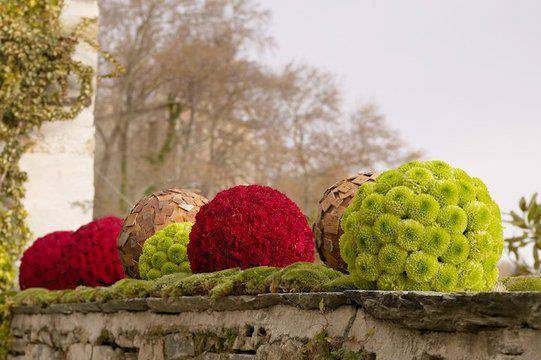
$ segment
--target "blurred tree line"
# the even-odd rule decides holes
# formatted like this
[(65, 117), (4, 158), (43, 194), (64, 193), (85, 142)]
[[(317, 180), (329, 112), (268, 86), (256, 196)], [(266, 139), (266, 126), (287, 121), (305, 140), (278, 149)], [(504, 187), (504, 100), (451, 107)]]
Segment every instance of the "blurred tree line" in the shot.
[(339, 85), (333, 75), (305, 64), (287, 64), (277, 69), (262, 62), (259, 55), (273, 48), (273, 38), (267, 33), (270, 13), (251, 0), (109, 0), (101, 2), (100, 44), (125, 67), (126, 72), (118, 78), (100, 80), (96, 106), (96, 144), (94, 217), (111, 214), (123, 216), (132, 204), (145, 194), (160, 188), (178, 187), (198, 190), (209, 198), (221, 189), (240, 183), (258, 183), (276, 187), (292, 198), (308, 216), (313, 214), (323, 190), (341, 178), (361, 169), (390, 166), (418, 156), (417, 152), (409, 150), (396, 132), (388, 127), (384, 118), (373, 104), (361, 104), (352, 111), (345, 110)]

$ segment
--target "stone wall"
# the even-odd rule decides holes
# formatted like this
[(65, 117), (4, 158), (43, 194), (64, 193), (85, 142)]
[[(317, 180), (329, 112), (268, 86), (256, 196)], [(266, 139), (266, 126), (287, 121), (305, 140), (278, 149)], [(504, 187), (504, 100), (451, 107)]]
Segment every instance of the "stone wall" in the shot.
[(341, 359), (539, 359), (541, 352), (541, 293), (505, 293), (449, 294), (402, 292), (347, 291), (343, 293), (270, 294), (254, 296), (237, 296), (214, 300), (204, 297), (188, 297), (167, 300), (151, 298), (80, 304), (55, 304), (45, 308), (25, 307), (15, 308), (11, 326), (13, 335), (10, 359), (75, 359), (79, 360), (116, 359), (301, 359), (306, 358)]
[[(24, 205), (29, 213), (29, 226), (35, 236), (41, 236), (51, 231), (76, 229), (81, 225), (91, 220), (92, 215), (91, 206), (94, 193), (93, 177), (94, 141), (94, 121), (93, 104), (87, 108), (73, 121), (46, 123), (34, 137), (35, 146), (21, 159), (21, 168), (28, 173), (29, 179), (26, 184), (27, 194)], [(75, 27), (83, 17), (94, 18), (98, 17), (97, 0), (67, 0), (61, 18), (67, 32)], [(97, 69), (97, 52), (84, 42), (77, 47), (75, 58)], [(97, 30), (94, 35), (97, 39)]]

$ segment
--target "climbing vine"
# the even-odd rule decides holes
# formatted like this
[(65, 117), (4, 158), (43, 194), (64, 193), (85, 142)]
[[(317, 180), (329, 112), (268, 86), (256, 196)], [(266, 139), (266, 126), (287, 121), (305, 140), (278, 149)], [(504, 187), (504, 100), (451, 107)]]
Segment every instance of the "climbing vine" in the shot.
[[(77, 44), (84, 41), (96, 48), (97, 44), (87, 35), (87, 28), (94, 23), (96, 19), (85, 19), (72, 31), (67, 32), (61, 24), (60, 15), (64, 5), (64, 0), (0, 0), (0, 291), (8, 289), (13, 286), (14, 272), (14, 263), (20, 255), (29, 237), (30, 233), (25, 221), (27, 216), (23, 206), (25, 191), (24, 186), (27, 176), (19, 167), (20, 159), (30, 145), (30, 135), (46, 122), (73, 119), (91, 102), (92, 91), (93, 68), (73, 58)], [(111, 60), (110, 56), (106, 55), (107, 60)]]

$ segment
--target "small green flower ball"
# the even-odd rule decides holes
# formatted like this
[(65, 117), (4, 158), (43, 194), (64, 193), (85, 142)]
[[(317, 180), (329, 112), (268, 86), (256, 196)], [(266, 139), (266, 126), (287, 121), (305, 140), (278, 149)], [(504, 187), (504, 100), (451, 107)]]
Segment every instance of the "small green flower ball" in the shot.
[(189, 239), (189, 233), (193, 223), (185, 222), (180, 223), (172, 223), (156, 233), (145, 241), (138, 265), (141, 278), (147, 280), (153, 280), (168, 274), (183, 272), (190, 272), (190, 267), (187, 255), (187, 246)]
[[(472, 202), (476, 200), (476, 194), (474, 185), (469, 182), (466, 180), (457, 180), (456, 185), (457, 185), (458, 193), (459, 200), (458, 201), (459, 205), (462, 206), (468, 203)], [(498, 211), (499, 213), (499, 208)]]
[(428, 254), (433, 255), (437, 257), (441, 256), (447, 249), (450, 243), (451, 236), (446, 230), (440, 227), (434, 226), (426, 228), (424, 241), (421, 244), (421, 249)]
[(441, 264), (436, 275), (431, 282), (431, 287), (437, 291), (443, 292), (447, 292), (452, 291), (457, 288), (458, 278), (458, 271), (456, 267), (450, 264)]
[(354, 265), (357, 255), (358, 250), (354, 240), (349, 233), (345, 233), (340, 236), (339, 240), (340, 254), (342, 258), (350, 268), (354, 267)]
[(460, 266), (460, 269), (458, 283), (461, 288), (468, 290), (474, 290), (479, 288), (483, 284), (484, 276), (483, 268), (480, 262), (469, 260)]
[(400, 223), (400, 219), (394, 215), (390, 214), (382, 214), (375, 222), (373, 228), (376, 239), (381, 243), (387, 243), (391, 242), (397, 238)]
[(486, 204), (479, 201), (475, 201), (467, 204), (464, 209), (466, 211), (468, 219), (468, 231), (476, 231), (487, 230), (490, 225), (491, 217), (492, 217), (489, 208)]
[(157, 268), (161, 268), (166, 261), (167, 263), (167, 255), (165, 252), (161, 251), (157, 251), (152, 255), (151, 259), (151, 263), (152, 267)]
[(411, 219), (413, 219), (421, 223), (426, 225), (434, 223), (439, 214), (440, 206), (438, 202), (431, 195), (425, 194), (415, 195), (410, 204), (410, 211), (409, 211)]
[(386, 194), (389, 190), (402, 184), (404, 180), (404, 175), (400, 171), (394, 170), (389, 170), (384, 172), (379, 176), (377, 180), (378, 180), (375, 184), (374, 190), (378, 193), (382, 194)]
[(384, 273), (378, 278), (377, 283), (377, 288), (381, 290), (396, 291), (401, 291), (406, 289), (407, 283), (407, 278), (402, 274), (392, 274)]
[(399, 246), (408, 251), (414, 251), (419, 249), (420, 245), (424, 238), (425, 230), (423, 225), (417, 221), (410, 219), (401, 220), (398, 231), (397, 242)]
[(493, 240), (491, 236), (488, 232), (484, 231), (475, 232), (467, 233), (467, 237), (469, 241), (470, 247), (471, 258), (476, 260), (481, 261), (489, 256), (493, 250)]
[(357, 257), (355, 261), (355, 266), (353, 274), (363, 280), (372, 281), (377, 280), (380, 274), (381, 270), (377, 256), (372, 254), (366, 253), (360, 253)]
[(443, 161), (439, 160), (434, 160), (432, 161), (428, 161), (424, 163), (424, 165), (427, 169), (431, 171), (434, 177), (438, 179), (448, 179), (452, 177), (453, 171), (454, 170), (450, 165)]
[(405, 268), (408, 277), (414, 281), (422, 283), (432, 280), (436, 274), (439, 268), (439, 264), (438, 260), (435, 256), (425, 253), (421, 251), (417, 251), (412, 253), (407, 259)]
[(452, 234), (462, 234), (466, 229), (468, 222), (468, 218), (466, 212), (458, 206), (451, 205), (443, 207), (441, 210), (438, 217), (437, 222), (441, 227), (447, 231)]
[(402, 218), (406, 216), (408, 212), (409, 206), (414, 195), (412, 190), (405, 186), (397, 186), (397, 187), (390, 189), (385, 196), (384, 201), (384, 208), (387, 213), (393, 214), (397, 216)]
[(382, 290), (453, 291), (489, 291), (497, 280), (498, 274), (497, 264), (504, 248), (501, 213), (482, 181), (442, 161), (435, 160), (426, 162), (414, 161), (402, 165), (395, 169), (386, 171), (375, 181), (366, 183), (359, 187), (351, 203), (345, 210), (340, 224), (344, 232), (340, 240), (340, 251), (355, 282), (367, 284)]
[(160, 271), (156, 269), (150, 269), (146, 275), (146, 279), (149, 280), (154, 280), (160, 278), (162, 275)]
[(404, 184), (411, 188), (417, 192), (425, 192), (429, 189), (433, 182), (434, 178), (433, 174), (427, 169), (423, 167), (418, 166), (412, 168), (405, 172)]
[(173, 243), (167, 250), (167, 256), (172, 262), (176, 264), (180, 264), (183, 261), (185, 261), (187, 254), (187, 248), (183, 244), (177, 243)]
[(451, 237), (450, 243), (447, 249), (440, 258), (445, 263), (456, 265), (460, 264), (467, 260), (470, 252), (470, 248), (469, 241), (463, 234), (452, 234)]
[(440, 205), (442, 207), (450, 205), (457, 205), (459, 201), (459, 191), (456, 181), (450, 180), (439, 180), (434, 182), (432, 188), (431, 193), (436, 200)]
[(369, 195), (364, 199), (360, 208), (358, 212), (361, 217), (361, 221), (365, 224), (372, 225), (377, 218), (384, 213), (384, 196), (378, 193), (374, 193)]
[(378, 255), (378, 258), (381, 269), (390, 274), (400, 274), (404, 272), (406, 260), (408, 255), (407, 251), (403, 250), (400, 246), (393, 244), (388, 244), (383, 246)]
[(179, 267), (175, 264), (171, 262), (165, 262), (161, 268), (161, 272), (163, 275), (172, 274), (178, 272)]
[(380, 250), (381, 244), (374, 235), (372, 227), (367, 225), (362, 225), (357, 228), (353, 235), (356, 241), (357, 248), (360, 250), (366, 251), (373, 254), (377, 254)]

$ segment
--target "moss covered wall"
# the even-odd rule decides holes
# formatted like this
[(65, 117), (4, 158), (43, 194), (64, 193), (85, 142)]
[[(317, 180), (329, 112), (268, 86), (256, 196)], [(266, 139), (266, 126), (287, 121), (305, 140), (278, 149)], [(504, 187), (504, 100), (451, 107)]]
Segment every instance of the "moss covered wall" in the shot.
[(537, 359), (541, 351), (541, 293), (506, 293), (450, 294), (365, 291), (347, 291), (342, 293), (269, 294), (250, 296), (230, 296), (214, 300), (208, 297), (153, 298), (70, 304), (52, 304), (45, 306), (20, 306), (13, 309), (14, 316), (11, 325), (13, 338), (9, 359), (248, 359)]

